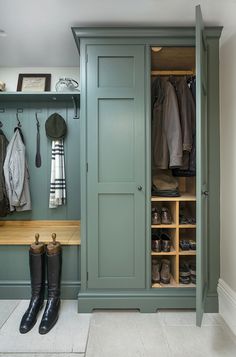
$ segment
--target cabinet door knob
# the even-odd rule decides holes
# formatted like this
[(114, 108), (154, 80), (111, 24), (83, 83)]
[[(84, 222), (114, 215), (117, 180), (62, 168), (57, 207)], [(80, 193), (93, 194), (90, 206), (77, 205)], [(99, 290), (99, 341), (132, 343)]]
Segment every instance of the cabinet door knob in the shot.
[(140, 191), (142, 191), (142, 186), (140, 184), (138, 187), (139, 192)]

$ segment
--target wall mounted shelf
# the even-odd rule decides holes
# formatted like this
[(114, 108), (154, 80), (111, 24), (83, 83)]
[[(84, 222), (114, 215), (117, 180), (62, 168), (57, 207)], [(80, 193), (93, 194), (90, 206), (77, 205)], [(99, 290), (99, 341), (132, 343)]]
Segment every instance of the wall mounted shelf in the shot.
[(4, 109), (2, 108), (1, 107), (1, 103), (15, 102), (19, 102), (18, 103), (27, 101), (28, 102), (43, 102), (47, 101), (58, 102), (66, 102), (71, 101), (74, 107), (74, 119), (79, 119), (78, 111), (80, 107), (80, 92), (3, 92), (1, 93), (0, 94), (0, 109)]

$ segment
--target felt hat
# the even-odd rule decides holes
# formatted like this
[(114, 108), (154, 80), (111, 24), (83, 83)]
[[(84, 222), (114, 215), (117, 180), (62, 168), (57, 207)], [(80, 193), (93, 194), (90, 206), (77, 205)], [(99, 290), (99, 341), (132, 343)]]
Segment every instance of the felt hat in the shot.
[(49, 116), (45, 123), (45, 126), (46, 134), (50, 139), (54, 140), (58, 140), (62, 139), (66, 136), (67, 130), (67, 126), (65, 121), (62, 116), (57, 113), (53, 113), (53, 114)]

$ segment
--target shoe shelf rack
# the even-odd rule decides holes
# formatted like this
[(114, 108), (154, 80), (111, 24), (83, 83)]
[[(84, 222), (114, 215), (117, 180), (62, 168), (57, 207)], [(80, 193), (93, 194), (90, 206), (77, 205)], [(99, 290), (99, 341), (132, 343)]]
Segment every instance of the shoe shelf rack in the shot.
[(175, 288), (183, 288), (196, 287), (196, 285), (191, 282), (187, 284), (180, 283), (180, 277), (179, 270), (182, 261), (196, 263), (196, 250), (182, 250), (180, 247), (180, 241), (183, 240), (189, 241), (190, 240), (196, 242), (196, 224), (181, 224), (180, 214), (185, 207), (192, 213), (192, 217), (196, 218), (196, 195), (193, 193), (189, 193), (183, 192), (180, 197), (151, 197), (151, 206), (160, 212), (163, 206), (169, 210), (172, 220), (171, 224), (151, 224), (152, 232), (159, 233), (164, 232), (168, 234), (171, 239), (171, 247), (169, 252), (162, 251), (158, 252), (151, 250), (151, 255), (152, 259), (159, 259), (160, 264), (162, 259), (168, 259), (170, 262), (170, 270), (171, 272), (170, 283), (166, 284), (162, 283), (152, 283), (152, 288), (166, 288), (170, 287)]

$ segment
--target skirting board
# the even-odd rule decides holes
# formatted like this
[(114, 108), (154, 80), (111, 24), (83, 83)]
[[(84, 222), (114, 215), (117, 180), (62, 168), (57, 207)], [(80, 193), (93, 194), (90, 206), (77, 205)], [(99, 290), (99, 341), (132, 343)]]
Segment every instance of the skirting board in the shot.
[(236, 292), (232, 290), (228, 284), (222, 279), (219, 279), (218, 285), (219, 305), (219, 312), (220, 314), (234, 334), (236, 335)]

